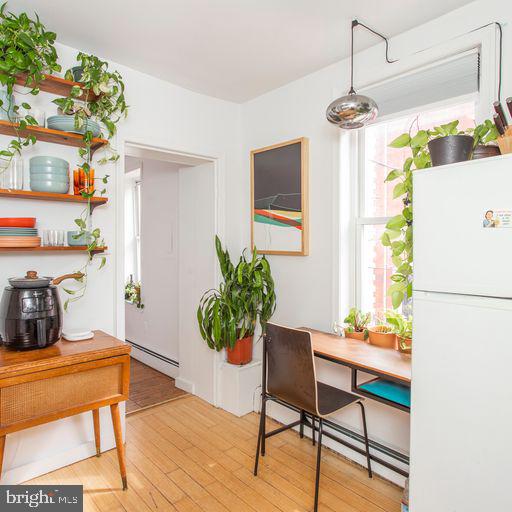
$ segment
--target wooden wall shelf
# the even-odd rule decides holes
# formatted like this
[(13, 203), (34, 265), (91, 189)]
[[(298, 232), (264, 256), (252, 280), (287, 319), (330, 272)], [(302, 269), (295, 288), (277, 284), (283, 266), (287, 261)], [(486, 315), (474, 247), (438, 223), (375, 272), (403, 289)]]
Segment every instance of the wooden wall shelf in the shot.
[[(78, 134), (45, 128), (38, 126), (29, 126), (24, 130), (17, 130), (18, 126), (17, 124), (2, 120), (0, 123), (0, 134), (16, 137), (19, 133), (20, 136), (25, 137), (30, 134), (35, 135), (38, 141), (48, 142), (58, 144), (76, 147), (83, 147), (84, 143), (82, 135)], [(91, 153), (94, 153), (98, 149), (108, 144), (107, 140), (99, 138), (93, 138), (91, 146)]]
[[(78, 86), (85, 91), (85, 89), (81, 83), (68, 80), (52, 75), (44, 75), (45, 79), (38, 84), (39, 89), (42, 91), (65, 97), (69, 96), (72, 87)], [(16, 82), (18, 85), (25, 86), (26, 78), (26, 74), (21, 74), (16, 77)], [(90, 89), (88, 100), (95, 100), (97, 97)]]
[[(37, 247), (28, 247), (12, 248), (0, 247), (0, 253), (19, 253), (24, 252), (30, 253), (51, 252), (63, 253), (76, 252), (86, 252), (87, 248), (86, 246), (41, 246)], [(98, 247), (91, 253), (96, 254), (105, 252), (109, 248), (105, 246), (103, 247)]]
[[(0, 189), (0, 198), (4, 197), (9, 198), (25, 199), (44, 200), (48, 201), (71, 202), (87, 204), (88, 200), (80, 196), (69, 194), (63, 194), (31, 191)], [(91, 212), (95, 207), (108, 203), (108, 197), (93, 197), (91, 200)]]

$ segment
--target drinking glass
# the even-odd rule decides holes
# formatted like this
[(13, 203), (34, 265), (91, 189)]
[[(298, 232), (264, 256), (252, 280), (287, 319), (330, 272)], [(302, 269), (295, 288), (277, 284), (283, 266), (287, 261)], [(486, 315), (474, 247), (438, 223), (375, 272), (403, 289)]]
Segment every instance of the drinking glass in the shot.
[(19, 157), (13, 157), (8, 167), (4, 169), (0, 169), (0, 188), (12, 190), (23, 190), (23, 159)]

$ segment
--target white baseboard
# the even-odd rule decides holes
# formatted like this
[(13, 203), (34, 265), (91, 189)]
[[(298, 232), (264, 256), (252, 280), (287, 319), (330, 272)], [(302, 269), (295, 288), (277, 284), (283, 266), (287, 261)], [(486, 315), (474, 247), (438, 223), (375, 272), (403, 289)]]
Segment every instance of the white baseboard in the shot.
[(179, 374), (179, 368), (156, 357), (146, 353), (134, 346), (132, 346), (131, 356), (135, 359), (147, 365), (164, 374), (176, 379)]
[[(77, 462), (96, 455), (95, 443), (90, 441), (59, 454), (52, 457), (37, 461), (5, 471), (2, 475), (1, 480), (1, 485), (13, 485), (22, 483), (34, 478)], [(108, 445), (102, 448), (102, 453), (115, 448), (115, 443), (108, 443)]]
[(177, 376), (175, 380), (175, 384), (177, 388), (181, 389), (191, 394), (195, 394), (195, 384), (192, 382)]

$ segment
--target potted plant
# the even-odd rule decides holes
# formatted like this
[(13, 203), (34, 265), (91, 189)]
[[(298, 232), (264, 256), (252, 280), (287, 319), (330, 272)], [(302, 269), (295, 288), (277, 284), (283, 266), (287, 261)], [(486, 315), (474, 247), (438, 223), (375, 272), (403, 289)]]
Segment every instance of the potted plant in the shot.
[(387, 322), (379, 317), (377, 317), (376, 321), (376, 325), (372, 326), (368, 328), (369, 334), (369, 343), (376, 346), (383, 348), (396, 348), (396, 335), (392, 326), (387, 324)]
[(227, 359), (230, 364), (243, 365), (252, 361), (253, 338), (258, 320), (263, 334), (267, 323), (275, 309), (275, 299), (274, 283), (271, 273), (270, 266), (265, 256), (259, 256), (255, 247), (248, 261), (244, 250), (237, 265), (232, 264), (228, 250), (223, 250), (220, 240), (216, 235), (215, 242), (217, 255), (219, 262), (223, 280), (218, 289), (209, 290), (202, 296), (197, 312), (198, 323), (201, 335), (211, 349), (219, 351), (225, 348), (227, 352)]
[(371, 317), (371, 313), (363, 313), (356, 308), (351, 308), (348, 314), (344, 320), (345, 325), (344, 330), (344, 334), (346, 338), (350, 338), (359, 340), (364, 341), (368, 339), (368, 331), (367, 327), (370, 321)]
[(412, 317), (407, 318), (395, 311), (389, 311), (386, 315), (387, 323), (391, 325), (397, 338), (398, 351), (405, 353), (411, 353), (412, 349)]
[(491, 143), (496, 141), (499, 134), (495, 125), (491, 120), (487, 119), (483, 123), (478, 125), (469, 131), (473, 136), (474, 141), (473, 144), (473, 159), (477, 159), (496, 156), (501, 154), (499, 146)]
[(459, 120), (456, 120), (444, 125), (438, 126), (433, 129), (427, 131), (429, 139), (428, 145), (432, 166), (439, 166), (464, 161), (471, 159), (474, 141), (472, 136), (466, 134), (458, 129)]

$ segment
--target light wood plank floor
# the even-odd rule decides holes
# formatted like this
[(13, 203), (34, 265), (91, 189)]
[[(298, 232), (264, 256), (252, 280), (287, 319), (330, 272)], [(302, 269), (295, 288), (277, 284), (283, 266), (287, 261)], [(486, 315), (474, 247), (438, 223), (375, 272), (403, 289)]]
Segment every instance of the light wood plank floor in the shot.
[[(259, 512), (305, 512), (312, 509), (314, 486), (315, 449), (308, 440), (299, 438), (297, 433), (289, 431), (269, 439), (267, 443), (267, 455), (261, 460), (258, 478), (252, 475), (259, 415), (252, 413), (240, 419), (193, 396), (186, 397), (130, 415), (127, 419), (127, 453), (129, 490), (122, 492), (115, 449), (35, 479), (27, 483), (50, 484), (76, 483), (84, 486), (84, 509), (88, 512), (208, 511)], [(323, 450), (320, 507), (321, 512), (396, 512), (400, 510), (400, 489), (377, 477), (369, 480), (365, 471), (327, 450)], [(277, 425), (269, 419), (268, 427), (273, 429)]]

